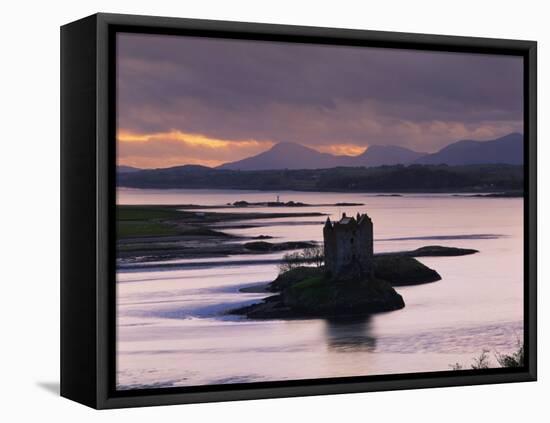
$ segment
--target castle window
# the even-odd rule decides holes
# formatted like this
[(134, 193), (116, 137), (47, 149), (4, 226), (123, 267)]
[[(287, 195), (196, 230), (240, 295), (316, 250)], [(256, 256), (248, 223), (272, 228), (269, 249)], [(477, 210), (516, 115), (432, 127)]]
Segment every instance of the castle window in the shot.
[(354, 242), (354, 240), (353, 236), (350, 240), (350, 243), (353, 244)]

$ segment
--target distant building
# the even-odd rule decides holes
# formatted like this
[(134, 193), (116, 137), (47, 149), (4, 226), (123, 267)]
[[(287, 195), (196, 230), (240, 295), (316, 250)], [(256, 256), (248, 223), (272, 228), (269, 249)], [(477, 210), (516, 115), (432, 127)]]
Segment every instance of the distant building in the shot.
[(373, 273), (373, 225), (370, 217), (366, 214), (359, 214), (355, 217), (347, 217), (345, 213), (338, 222), (332, 223), (328, 217), (323, 230), (324, 242), (325, 267), (332, 277), (343, 278), (370, 277)]

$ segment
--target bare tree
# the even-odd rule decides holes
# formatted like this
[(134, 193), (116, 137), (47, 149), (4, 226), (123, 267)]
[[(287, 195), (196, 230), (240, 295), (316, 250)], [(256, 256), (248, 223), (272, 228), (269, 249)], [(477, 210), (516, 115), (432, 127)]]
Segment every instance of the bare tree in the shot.
[(486, 349), (485, 348), (479, 356), (480, 357), (475, 358), (471, 366), (472, 369), (488, 369), (489, 367), (489, 350)]
[(312, 263), (317, 267), (322, 267), (324, 263), (324, 250), (322, 245), (318, 246), (315, 246), (307, 248), (302, 251), (301, 255), (304, 261)]
[(518, 347), (517, 351), (511, 354), (505, 354), (495, 353), (497, 361), (501, 367), (506, 367), (510, 368), (522, 367), (525, 365), (524, 352), (524, 345), (518, 340)]
[(289, 271), (297, 267), (299, 267), (301, 262), (303, 261), (302, 254), (297, 252), (287, 253), (283, 255), (282, 261), (279, 265), (279, 273), (281, 274)]
[[(523, 367), (525, 362), (524, 355), (524, 346), (522, 342), (518, 340), (518, 346), (516, 351), (510, 354), (501, 354), (495, 351), (495, 357), (499, 366), (504, 368), (511, 367)], [(490, 368), (489, 353), (489, 349), (484, 349), (480, 355), (474, 359), (471, 365), (471, 369), (485, 369)], [(457, 363), (449, 365), (452, 370), (463, 370), (464, 366), (460, 363)]]

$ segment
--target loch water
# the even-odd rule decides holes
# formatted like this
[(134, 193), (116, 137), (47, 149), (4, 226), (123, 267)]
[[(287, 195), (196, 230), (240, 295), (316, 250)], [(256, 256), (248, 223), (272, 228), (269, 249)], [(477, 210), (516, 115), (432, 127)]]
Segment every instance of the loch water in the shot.
[[(484, 350), (490, 350), (491, 365), (497, 366), (494, 354), (513, 352), (523, 335), (523, 198), (485, 198), (440, 194), (405, 194), (398, 196), (356, 193), (282, 192), (223, 190), (174, 190), (118, 189), (118, 204), (183, 204), (222, 205), (241, 200), (252, 202), (275, 201), (278, 194), (281, 201), (298, 201), (310, 204), (365, 203), (361, 206), (322, 206), (307, 208), (254, 208), (254, 212), (322, 212), (335, 221), (344, 212), (350, 215), (367, 212), (374, 222), (374, 253), (409, 250), (428, 245), (438, 245), (478, 249), (478, 254), (455, 257), (421, 257), (420, 261), (439, 272), (443, 280), (423, 285), (396, 288), (407, 304), (404, 309), (359, 319), (250, 320), (225, 314), (227, 310), (261, 300), (267, 294), (239, 292), (241, 288), (272, 281), (278, 274), (277, 263), (243, 264), (244, 256), (200, 260), (179, 260), (182, 266), (163, 267), (163, 263), (149, 263), (142, 268), (120, 266), (117, 272), (117, 388), (126, 389), (337, 377), (450, 370), (450, 365), (458, 362), (466, 367)], [(236, 229), (220, 229), (235, 235), (251, 237), (265, 235), (274, 237), (273, 241), (321, 241), (325, 217), (296, 217), (247, 221), (252, 227)], [(277, 260), (284, 253), (271, 253), (259, 257)], [(251, 212), (246, 207), (231, 212)]]

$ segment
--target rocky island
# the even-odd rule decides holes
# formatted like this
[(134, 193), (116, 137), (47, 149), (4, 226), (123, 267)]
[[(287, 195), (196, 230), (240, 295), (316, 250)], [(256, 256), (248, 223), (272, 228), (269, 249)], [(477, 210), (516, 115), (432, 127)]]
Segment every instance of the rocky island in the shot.
[(323, 230), (324, 240), (324, 265), (313, 267), (297, 265), (283, 272), (272, 282), (261, 288), (262, 291), (274, 293), (261, 302), (229, 311), (229, 314), (244, 315), (252, 319), (325, 317), (363, 315), (400, 309), (405, 306), (404, 298), (392, 287), (433, 282), (442, 279), (438, 273), (416, 260), (414, 256), (433, 256), (474, 254), (475, 250), (436, 246), (430, 246), (411, 251), (373, 255), (373, 226), (371, 220), (367, 214), (348, 217), (344, 214), (340, 221), (332, 223), (328, 217)]

